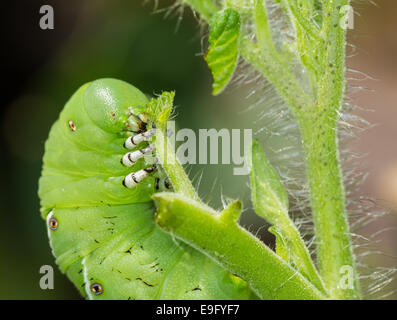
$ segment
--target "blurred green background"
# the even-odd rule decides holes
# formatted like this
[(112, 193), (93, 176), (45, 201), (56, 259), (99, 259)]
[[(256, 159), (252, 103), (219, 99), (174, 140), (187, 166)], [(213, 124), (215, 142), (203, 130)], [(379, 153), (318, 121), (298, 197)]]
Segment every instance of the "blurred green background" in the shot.
[[(48, 244), (45, 226), (39, 215), (39, 200), (37, 196), (37, 184), (40, 174), (44, 143), (50, 127), (67, 100), (78, 87), (86, 82), (103, 77), (114, 77), (132, 83), (150, 96), (165, 90), (176, 90), (177, 122), (179, 127), (190, 128), (196, 131), (200, 128), (251, 128), (257, 131), (261, 125), (257, 122), (257, 111), (247, 111), (246, 90), (233, 88), (218, 97), (211, 96), (211, 76), (202, 57), (202, 38), (197, 20), (189, 9), (166, 16), (166, 12), (154, 12), (154, 2), (117, 0), (109, 1), (100, 0), (38, 1), (9, 2), (2, 12), (7, 12), (2, 22), (3, 26), (2, 74), (7, 83), (2, 86), (2, 101), (0, 129), (1, 156), (0, 213), (0, 299), (63, 299), (80, 298), (70, 282), (57, 269)], [(358, 95), (354, 98), (358, 103), (375, 109), (375, 113), (361, 115), (369, 120), (380, 123), (380, 127), (366, 132), (349, 147), (362, 153), (370, 152), (367, 170), (373, 174), (362, 187), (365, 194), (382, 198), (387, 208), (397, 208), (397, 139), (396, 119), (397, 57), (396, 22), (397, 5), (395, 1), (379, 0), (377, 7), (359, 2), (354, 28), (350, 34), (350, 42), (358, 47), (356, 54), (348, 59), (348, 64), (381, 80), (367, 83), (376, 90), (365, 97)], [(243, 199), (249, 209), (248, 177), (233, 176), (233, 165), (198, 165), (190, 168), (192, 176), (202, 174), (200, 192), (204, 199), (216, 207), (221, 207), (221, 196)], [(396, 231), (381, 232), (383, 255), (368, 259), (378, 265), (396, 266)], [(39, 267), (46, 264), (55, 266), (55, 290), (41, 290), (39, 286)], [(46, 3), (52, 5), (55, 12), (55, 29), (43, 31), (39, 27), (39, 8)], [(271, 242), (271, 238), (262, 230), (263, 223), (248, 210), (243, 221), (244, 225), (254, 232), (259, 232), (263, 240)], [(396, 214), (392, 213), (364, 229), (364, 236), (383, 228), (394, 228), (397, 224)], [(159, 9), (172, 5), (173, 1), (160, 1)], [(266, 139), (262, 133), (259, 138)], [(362, 85), (367, 85), (364, 79)]]

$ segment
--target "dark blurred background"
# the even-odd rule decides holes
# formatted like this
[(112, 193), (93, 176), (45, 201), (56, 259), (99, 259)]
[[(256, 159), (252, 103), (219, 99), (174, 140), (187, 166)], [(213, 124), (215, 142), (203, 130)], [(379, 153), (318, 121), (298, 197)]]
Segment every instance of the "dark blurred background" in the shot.
[[(166, 16), (164, 12), (154, 12), (154, 2), (112, 0), (97, 0), (41, 1), (31, 0), (2, 3), (2, 34), (1, 67), (3, 80), (0, 131), (1, 156), (0, 161), (0, 299), (67, 299), (79, 297), (72, 285), (57, 269), (49, 248), (45, 226), (39, 215), (39, 200), (37, 196), (37, 182), (40, 174), (44, 143), (50, 127), (70, 95), (83, 83), (102, 77), (114, 77), (130, 82), (148, 94), (155, 94), (165, 90), (176, 90), (177, 124), (187, 128), (249, 128), (256, 116), (255, 112), (240, 112), (245, 103), (239, 90), (231, 90), (218, 97), (211, 96), (211, 76), (201, 55), (202, 49), (200, 28), (195, 17), (187, 8), (183, 14)], [(397, 1), (377, 0), (377, 7), (361, 0), (355, 7), (355, 29), (350, 31), (349, 40), (356, 48), (348, 61), (348, 66), (361, 71), (378, 80), (364, 78), (359, 84), (371, 89), (352, 95), (355, 103), (374, 112), (362, 111), (360, 115), (378, 126), (361, 134), (349, 147), (361, 153), (367, 153), (365, 170), (370, 174), (362, 189), (365, 195), (376, 197), (391, 214), (381, 218), (364, 229), (361, 234), (369, 237), (379, 230), (385, 230), (377, 236), (382, 254), (371, 255), (367, 260), (377, 265), (396, 267), (397, 245), (397, 213), (397, 82)], [(202, 175), (200, 190), (203, 197), (217, 208), (221, 205), (221, 195), (249, 201), (248, 178), (232, 176), (232, 166), (196, 166), (191, 170)], [(41, 290), (39, 286), (39, 268), (46, 264), (55, 266), (55, 290)], [(55, 13), (55, 30), (41, 30), (39, 26), (39, 8), (46, 4), (53, 6)], [(243, 224), (256, 232), (263, 223), (248, 212)], [(172, 5), (173, 1), (161, 0), (159, 9)], [(396, 288), (392, 285), (383, 293), (391, 293)]]

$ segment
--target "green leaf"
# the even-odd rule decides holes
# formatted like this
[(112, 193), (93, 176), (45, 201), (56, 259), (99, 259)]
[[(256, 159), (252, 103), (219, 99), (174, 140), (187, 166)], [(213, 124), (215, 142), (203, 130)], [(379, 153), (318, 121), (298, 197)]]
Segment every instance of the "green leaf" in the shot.
[(248, 161), (251, 170), (250, 175), (252, 194), (252, 199), (255, 211), (257, 215), (263, 218), (274, 226), (268, 230), (276, 236), (276, 253), (284, 260), (295, 268), (302, 274), (321, 291), (325, 293), (325, 289), (312, 260), (307, 248), (296, 227), (293, 222), (289, 217), (288, 210), (289, 205), (287, 192), (281, 182), (278, 175), (266, 158), (264, 153), (258, 142), (254, 139)]
[(157, 128), (163, 129), (166, 127), (166, 123), (169, 118), (172, 111), (175, 92), (163, 92), (159, 97), (151, 99), (145, 108), (149, 114), (153, 119), (156, 119), (155, 124)]
[(249, 163), (251, 171), (250, 175), (252, 194), (252, 200), (256, 213), (270, 223), (277, 226), (283, 223), (279, 220), (289, 220), (288, 211), (288, 206), (289, 206), (287, 193), (281, 182), (277, 173), (267, 160), (257, 140), (253, 140), (252, 147), (250, 154)]
[(205, 57), (205, 59), (212, 73), (214, 81), (213, 84), (213, 94), (216, 95), (220, 93), (226, 86), (230, 80), (236, 67), (239, 54), (238, 53), (238, 42), (240, 31), (240, 21), (239, 12), (229, 8), (216, 13), (210, 23), (209, 49)]
[(255, 16), (254, 14), (256, 31), (257, 42), (262, 51), (262, 53), (266, 53), (270, 50), (275, 52), (275, 50), (269, 25), (268, 17), (266, 9), (266, 4), (261, 0), (255, 0), (254, 8)]

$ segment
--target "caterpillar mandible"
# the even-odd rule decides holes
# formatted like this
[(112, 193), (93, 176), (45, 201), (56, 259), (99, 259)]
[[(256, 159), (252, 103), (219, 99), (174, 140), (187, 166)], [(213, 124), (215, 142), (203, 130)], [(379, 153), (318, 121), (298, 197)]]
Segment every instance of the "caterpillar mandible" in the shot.
[(68, 276), (84, 297), (91, 299), (248, 299), (254, 296), (244, 281), (223, 269), (203, 254), (184, 244), (175, 242), (170, 236), (159, 229), (153, 221), (154, 206), (150, 196), (160, 188), (169, 187), (165, 174), (155, 165), (147, 165), (143, 155), (155, 152), (150, 142), (155, 136), (154, 123), (146, 109), (148, 101), (145, 95), (135, 87), (123, 81), (112, 79), (100, 79), (81, 86), (66, 104), (58, 119), (52, 127), (45, 145), (42, 173), (39, 183), (39, 195), (41, 202), (41, 213), (46, 222), (50, 244), (60, 270)]

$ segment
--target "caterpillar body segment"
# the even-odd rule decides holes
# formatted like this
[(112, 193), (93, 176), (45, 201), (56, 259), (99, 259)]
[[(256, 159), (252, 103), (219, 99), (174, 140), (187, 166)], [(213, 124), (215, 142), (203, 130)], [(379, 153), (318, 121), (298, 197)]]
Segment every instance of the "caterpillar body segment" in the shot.
[(149, 142), (156, 137), (153, 121), (144, 109), (148, 102), (144, 94), (130, 84), (114, 79), (100, 79), (82, 86), (69, 100), (51, 130), (45, 145), (42, 173), (39, 183), (39, 194), (41, 201), (41, 213), (46, 222), (51, 247), (59, 267), (75, 285), (84, 297), (91, 299), (249, 299), (255, 297), (244, 281), (232, 275), (207, 257), (189, 246), (179, 243), (158, 228), (153, 221), (154, 207), (151, 197), (154, 192), (173, 188), (158, 165), (147, 164), (143, 156), (155, 152)]

